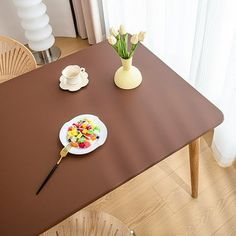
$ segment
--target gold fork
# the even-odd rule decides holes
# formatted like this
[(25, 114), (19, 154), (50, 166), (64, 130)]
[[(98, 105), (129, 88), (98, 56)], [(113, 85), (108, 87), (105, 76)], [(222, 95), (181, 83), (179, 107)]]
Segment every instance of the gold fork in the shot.
[(51, 170), (48, 175), (43, 182), (39, 188), (36, 193), (37, 196), (48, 181), (59, 165), (62, 159), (67, 156), (68, 153), (71, 148), (70, 142), (68, 145), (63, 148), (60, 152), (60, 157), (56, 164), (54, 166)]

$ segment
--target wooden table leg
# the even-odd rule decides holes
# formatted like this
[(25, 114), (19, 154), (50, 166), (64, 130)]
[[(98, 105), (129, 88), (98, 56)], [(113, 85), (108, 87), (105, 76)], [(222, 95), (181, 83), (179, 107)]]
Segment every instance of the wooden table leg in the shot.
[(189, 150), (190, 164), (191, 180), (192, 196), (193, 198), (197, 198), (198, 196), (198, 184), (199, 166), (199, 152), (200, 142), (200, 138), (197, 139), (193, 141), (193, 142), (189, 144)]

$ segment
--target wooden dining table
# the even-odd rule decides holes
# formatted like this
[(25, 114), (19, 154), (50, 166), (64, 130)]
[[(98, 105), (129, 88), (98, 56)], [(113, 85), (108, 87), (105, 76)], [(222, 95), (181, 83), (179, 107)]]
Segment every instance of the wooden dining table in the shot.
[[(133, 59), (133, 64), (142, 72), (143, 82), (138, 88), (131, 90), (123, 90), (116, 87), (113, 81), (114, 74), (121, 64), (119, 58), (107, 42), (102, 42), (88, 48), (13, 79), (4, 83), (0, 84), (0, 191), (0, 235), (8, 236), (21, 235), (28, 236), (37, 235), (47, 230), (61, 221), (164, 159), (189, 144), (191, 184), (193, 198), (197, 197), (198, 189), (199, 138), (208, 131), (213, 129), (223, 121), (223, 115), (219, 109), (210, 102), (143, 45), (138, 48)], [(55, 173), (40, 193), (36, 196), (36, 191), (50, 170), (59, 158), (59, 152), (63, 147), (59, 139), (59, 131), (64, 123), (81, 114), (91, 114), (99, 117), (107, 127), (108, 133), (106, 143), (94, 151), (85, 155), (69, 155), (64, 159)], [(68, 65), (79, 65), (85, 68), (89, 76), (89, 84), (84, 88), (76, 92), (64, 91), (58, 87), (62, 69)]]

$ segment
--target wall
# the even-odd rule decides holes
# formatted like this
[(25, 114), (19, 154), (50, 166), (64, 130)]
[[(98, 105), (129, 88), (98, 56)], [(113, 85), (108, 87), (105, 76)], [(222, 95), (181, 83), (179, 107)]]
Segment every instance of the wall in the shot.
[[(47, 12), (50, 18), (50, 23), (53, 29), (53, 34), (56, 36), (75, 37), (76, 35), (72, 15), (69, 0), (46, 0), (42, 1), (47, 5)], [(0, 0), (0, 35), (6, 35), (11, 37), (23, 43), (28, 43), (24, 36), (24, 31), (20, 25), (20, 21), (17, 15), (16, 9), (14, 5), (12, 0)]]

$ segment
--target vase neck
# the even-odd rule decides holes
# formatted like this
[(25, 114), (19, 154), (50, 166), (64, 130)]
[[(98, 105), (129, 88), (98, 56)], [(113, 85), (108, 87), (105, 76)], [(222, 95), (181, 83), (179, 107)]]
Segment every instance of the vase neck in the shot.
[(124, 70), (129, 70), (131, 68), (132, 64), (132, 57), (128, 59), (125, 59), (121, 58), (122, 65)]

